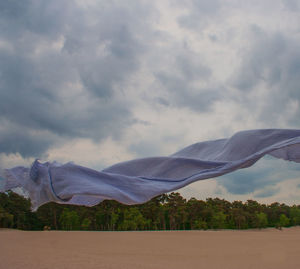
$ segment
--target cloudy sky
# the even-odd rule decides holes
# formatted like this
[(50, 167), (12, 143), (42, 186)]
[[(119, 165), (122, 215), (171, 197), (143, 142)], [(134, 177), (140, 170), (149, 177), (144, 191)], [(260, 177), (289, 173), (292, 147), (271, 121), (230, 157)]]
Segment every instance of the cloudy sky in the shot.
[[(71, 161), (100, 170), (117, 162), (142, 157), (168, 155), (187, 145), (201, 141), (229, 137), (238, 130), (264, 128), (300, 128), (300, 5), (298, 0), (255, 0), (249, 1), (227, 0), (156, 0), (149, 1), (133, 0), (87, 0), (83, 1), (59, 0), (46, 1), (32, 0), (0, 1), (0, 168), (7, 168), (17, 165), (29, 165), (35, 159), (65, 162)], [(268, 157), (260, 161), (253, 167), (218, 178), (195, 183), (179, 191), (187, 198), (193, 196), (200, 199), (219, 197), (231, 200), (255, 199), (267, 203), (277, 201), (291, 204), (300, 202), (300, 165), (286, 162)]]

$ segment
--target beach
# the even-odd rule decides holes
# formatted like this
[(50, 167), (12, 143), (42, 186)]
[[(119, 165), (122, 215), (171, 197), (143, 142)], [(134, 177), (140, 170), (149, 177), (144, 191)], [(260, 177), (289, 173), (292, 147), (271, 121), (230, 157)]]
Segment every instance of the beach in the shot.
[(287, 268), (300, 268), (300, 227), (294, 227), (281, 230), (271, 229), (237, 231), (235, 230), (209, 231), (151, 231), (133, 232), (47, 231), (22, 231), (6, 229), (0, 229), (0, 269), (46, 269), (50, 268), (77, 269), (82, 268), (129, 269), (140, 268), (144, 269), (173, 268), (220, 268), (224, 269), (245, 268), (262, 268), (266, 269)]

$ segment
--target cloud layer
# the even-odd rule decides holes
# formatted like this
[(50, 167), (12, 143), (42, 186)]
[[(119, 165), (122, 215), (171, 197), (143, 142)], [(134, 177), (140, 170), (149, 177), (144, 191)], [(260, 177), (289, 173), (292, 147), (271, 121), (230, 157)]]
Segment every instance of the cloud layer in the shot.
[[(25, 0), (21, 1), (1, 1), (0, 9), (0, 167), (28, 164), (35, 158), (54, 160), (64, 162), (72, 160), (99, 169), (116, 162), (132, 158), (170, 154), (187, 145), (199, 141), (227, 137), (242, 129), (269, 128), (299, 128), (300, 68), (300, 8), (297, 0), (240, 2), (234, 0), (218, 1), (122, 1), (50, 1)], [(204, 184), (216, 184), (210, 194), (218, 196), (222, 189), (228, 199), (237, 195), (245, 200), (250, 194), (262, 199), (276, 197), (282, 193), (281, 182), (299, 177), (291, 167), (284, 167), (284, 173), (280, 173), (277, 163), (264, 161), (252, 173), (243, 172)], [(205, 191), (193, 184), (193, 189), (183, 189), (184, 194), (199, 192), (198, 197), (205, 197)]]

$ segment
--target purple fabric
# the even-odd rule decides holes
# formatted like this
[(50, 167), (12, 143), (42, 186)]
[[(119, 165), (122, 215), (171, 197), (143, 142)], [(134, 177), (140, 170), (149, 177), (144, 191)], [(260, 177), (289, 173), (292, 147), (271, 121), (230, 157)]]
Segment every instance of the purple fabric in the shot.
[(125, 204), (136, 204), (143, 203), (160, 194), (176, 190), (196, 181), (215, 177), (243, 168), (251, 166), (266, 154), (289, 161), (300, 163), (300, 130), (274, 129), (263, 129), (238, 132), (229, 139), (222, 139), (197, 143), (189, 146), (169, 156), (137, 159), (116, 164), (101, 171), (94, 170), (71, 163), (61, 164), (53, 162), (40, 163), (37, 159), (30, 168), (18, 167), (4, 170), (3, 175), (5, 183), (1, 191), (6, 191), (13, 188), (20, 187), (31, 197), (33, 211), (45, 203), (52, 201), (59, 203), (93, 206), (106, 199), (113, 199)]

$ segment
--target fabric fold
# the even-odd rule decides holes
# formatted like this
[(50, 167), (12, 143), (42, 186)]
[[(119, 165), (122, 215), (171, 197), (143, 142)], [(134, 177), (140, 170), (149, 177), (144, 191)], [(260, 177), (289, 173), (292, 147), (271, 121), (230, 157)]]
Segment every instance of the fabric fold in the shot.
[(92, 206), (97, 204), (106, 199), (118, 201), (125, 204), (136, 204), (143, 203), (160, 194), (176, 190), (196, 181), (220, 176), (239, 169), (250, 167), (261, 158), (267, 154), (277, 158), (300, 163), (300, 130), (276, 129), (262, 129), (238, 132), (230, 138), (196, 143), (185, 148), (169, 156), (137, 159), (116, 164), (101, 171), (98, 171), (72, 163), (60, 164), (56, 162), (50, 162), (42, 163), (37, 160), (32, 164), (31, 168), (15, 167), (4, 171), (5, 184), (1, 191), (6, 191), (18, 187), (22, 188), (30, 197), (32, 204), (32, 209), (36, 210), (41, 205), (51, 201), (59, 203)]

